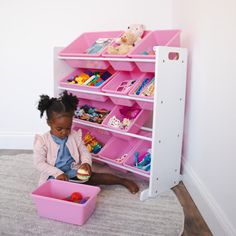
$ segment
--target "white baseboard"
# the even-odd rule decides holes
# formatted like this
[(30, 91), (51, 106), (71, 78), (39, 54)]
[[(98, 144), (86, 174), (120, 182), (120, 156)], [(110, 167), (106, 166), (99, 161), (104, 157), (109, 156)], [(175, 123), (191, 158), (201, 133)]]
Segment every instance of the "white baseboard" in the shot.
[(24, 134), (20, 133), (18, 134), (0, 134), (0, 149), (19, 149), (32, 150), (33, 148), (33, 146), (34, 134)]
[(236, 230), (229, 220), (225, 215), (223, 211), (212, 195), (210, 193), (206, 187), (198, 177), (196, 173), (190, 165), (185, 161), (183, 164), (184, 167), (183, 182), (200, 212), (207, 224), (214, 236), (232, 236), (236, 235)]

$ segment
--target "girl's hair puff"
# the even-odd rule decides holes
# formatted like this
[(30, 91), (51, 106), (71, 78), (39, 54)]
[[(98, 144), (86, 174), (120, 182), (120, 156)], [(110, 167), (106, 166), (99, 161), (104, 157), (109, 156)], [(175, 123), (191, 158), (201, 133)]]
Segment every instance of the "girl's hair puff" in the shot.
[(74, 95), (70, 93), (69, 95), (66, 90), (57, 98), (53, 97), (51, 98), (47, 95), (40, 95), (40, 98), (37, 109), (40, 111), (40, 117), (42, 118), (43, 115), (46, 110), (47, 119), (51, 120), (53, 113), (70, 113), (72, 116), (77, 108), (78, 102), (78, 98)]

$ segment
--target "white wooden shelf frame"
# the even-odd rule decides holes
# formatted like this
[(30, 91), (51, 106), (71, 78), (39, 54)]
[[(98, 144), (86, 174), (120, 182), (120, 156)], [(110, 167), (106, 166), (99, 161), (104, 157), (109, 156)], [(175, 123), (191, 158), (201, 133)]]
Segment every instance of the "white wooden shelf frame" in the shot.
[[(78, 57), (58, 57), (58, 52), (63, 49), (58, 47), (54, 49), (54, 94), (58, 94), (60, 90), (73, 90), (59, 86), (58, 85), (60, 80), (69, 74), (74, 69), (69, 67), (63, 60), (67, 59), (121, 61), (144, 62), (148, 62), (155, 63), (155, 92), (153, 101), (143, 98), (135, 98), (135, 100), (141, 100), (151, 102), (153, 102), (153, 114), (152, 137), (150, 138), (135, 134), (128, 134), (120, 131), (107, 128), (103, 126), (98, 126), (91, 124), (90, 126), (119, 133), (137, 138), (147, 140), (152, 142), (152, 157), (150, 175), (143, 173), (137, 172), (137, 174), (142, 175), (149, 178), (149, 187), (140, 193), (140, 200), (145, 200), (149, 198), (153, 198), (166, 191), (178, 184), (180, 180), (180, 175), (181, 157), (183, 133), (185, 104), (186, 82), (187, 58), (187, 50), (183, 48), (160, 46), (154, 47), (154, 48), (156, 56), (155, 59), (110, 58)], [(117, 95), (98, 92), (93, 92), (94, 94), (108, 96), (115, 96)], [(116, 166), (115, 162), (114, 164), (106, 160), (101, 160), (110, 165)], [(74, 122), (88, 125), (87, 123), (74, 119)], [(122, 96), (122, 98), (133, 99), (129, 96)], [(128, 170), (128, 168), (126, 167), (117, 166), (122, 169)], [(86, 92), (79, 89), (75, 91)], [(173, 57), (169, 56), (174, 54), (177, 56)], [(147, 128), (143, 127), (143, 129), (151, 130)], [(135, 172), (132, 168), (131, 172)]]

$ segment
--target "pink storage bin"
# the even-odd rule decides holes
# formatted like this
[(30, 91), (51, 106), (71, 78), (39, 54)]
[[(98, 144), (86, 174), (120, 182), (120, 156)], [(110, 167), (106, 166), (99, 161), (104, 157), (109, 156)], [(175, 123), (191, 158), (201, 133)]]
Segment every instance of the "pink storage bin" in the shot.
[(144, 73), (142, 73), (137, 70), (136, 71), (130, 72), (125, 71), (119, 72), (116, 73), (112, 78), (104, 87), (103, 85), (102, 91), (106, 93), (110, 93), (114, 94), (121, 95), (121, 96), (117, 97), (110, 96), (110, 98), (114, 104), (128, 106), (132, 106), (135, 104), (135, 100), (125, 99), (127, 98), (123, 98), (122, 99), (122, 95), (127, 95), (129, 92), (136, 84), (142, 75)]
[(133, 87), (130, 91), (128, 95), (134, 97), (140, 98), (144, 98), (150, 100), (151, 102), (136, 100), (136, 102), (142, 109), (149, 110), (153, 110), (153, 102), (154, 97), (152, 96), (148, 96), (136, 95), (135, 93), (145, 79), (148, 79), (148, 82), (146, 86), (145, 87), (147, 86), (154, 77), (154, 73), (144, 73), (142, 77)]
[[(141, 127), (146, 121), (149, 117), (150, 116), (150, 112), (145, 110), (143, 110), (138, 107), (134, 106), (133, 108), (141, 109), (140, 110), (138, 114), (135, 118), (130, 120), (130, 125), (126, 128), (128, 129), (122, 129), (114, 127), (108, 124), (110, 119), (114, 116), (122, 122), (125, 117), (120, 113), (120, 109), (124, 108), (124, 106), (116, 105), (112, 110), (106, 117), (102, 123), (102, 125), (110, 128), (116, 130), (123, 131), (121, 132), (137, 133), (140, 129)], [(129, 107), (126, 108), (130, 109)]]
[(137, 143), (139, 141), (136, 139), (132, 139), (127, 141), (127, 140), (115, 137), (112, 137), (107, 143), (106, 147), (99, 153), (99, 157), (106, 160), (113, 162), (119, 165), (122, 165), (126, 159), (130, 154)]
[[(153, 51), (153, 47), (156, 46), (166, 46), (179, 47), (180, 45), (180, 35), (181, 31), (179, 30), (156, 30), (147, 35), (147, 37), (141, 41), (139, 45), (138, 45), (130, 52), (128, 56), (132, 58), (147, 59), (155, 59), (155, 55)], [(154, 72), (155, 70), (155, 62), (135, 62), (139, 69), (143, 72)], [(146, 55), (147, 52), (150, 55)]]
[(147, 151), (149, 149), (151, 149), (151, 143), (150, 141), (140, 140), (137, 144), (132, 150), (129, 154), (124, 162), (124, 166), (125, 166), (137, 172), (141, 172), (146, 174), (150, 174), (150, 170), (148, 171), (143, 170), (136, 167), (135, 166), (135, 152), (138, 152), (139, 156), (140, 157), (144, 155)]
[[(106, 103), (99, 102), (97, 101), (82, 99), (80, 99), (79, 102), (79, 107), (81, 107), (85, 105), (88, 105), (95, 108), (100, 109), (105, 109), (111, 112), (114, 107), (114, 104), (109, 100), (106, 101)], [(99, 127), (100, 125), (101, 127), (101, 124), (90, 121), (83, 120), (79, 118), (74, 117), (76, 118), (74, 119), (78, 119), (82, 124), (89, 126), (92, 124)], [(72, 93), (76, 95), (76, 92), (72, 92)], [(110, 114), (106, 115), (105, 120), (106, 118), (106, 117)], [(102, 124), (104, 121), (103, 119), (103, 121)]]
[[(93, 213), (95, 209), (97, 196), (100, 191), (100, 187), (91, 186), (83, 184), (74, 183), (52, 179), (53, 180), (49, 180), (40, 186), (31, 193), (31, 196), (36, 207), (39, 216), (72, 224), (83, 225)], [(81, 193), (84, 198), (89, 197), (86, 203), (82, 204), (66, 201), (61, 199), (65, 198), (75, 192)]]
[[(77, 69), (67, 76), (60, 80), (59, 85), (66, 88), (72, 89), (76, 89), (80, 90), (87, 91), (101, 92), (102, 87), (108, 83), (113, 77), (118, 72), (115, 72), (111, 67), (105, 70), (83, 69), (81, 68)], [(93, 73), (96, 72), (100, 72), (101, 74), (102, 75), (105, 71), (105, 73), (109, 73), (112, 75), (104, 81), (101, 85), (97, 86), (90, 86), (81, 84), (71, 84), (67, 81), (75, 76), (85, 72), (86, 73), (88, 71)], [(97, 101), (106, 101), (108, 98), (108, 96), (98, 95), (89, 93), (79, 92), (78, 90), (77, 95), (80, 99), (81, 98), (89, 99)]]
[[(59, 53), (59, 56), (65, 57), (64, 59), (71, 67), (76, 68), (80, 67), (84, 68), (88, 68), (105, 69), (109, 67), (109, 63), (107, 61), (99, 60), (100, 61), (93, 60), (71, 59), (66, 57), (100, 57), (106, 48), (112, 41), (107, 44), (105, 43), (102, 44), (96, 43), (97, 40), (106, 38), (111, 39), (117, 38), (121, 35), (123, 31), (108, 31), (104, 32), (88, 32), (84, 33), (81, 35), (66, 47)], [(88, 51), (93, 47), (93, 52), (92, 50)]]
[[(111, 133), (108, 131), (94, 128), (81, 125), (75, 125), (73, 129), (76, 130), (82, 129), (82, 136), (84, 141), (84, 136), (89, 132), (91, 135), (92, 136), (96, 138), (99, 143), (101, 143), (102, 147), (100, 151), (96, 153), (91, 153), (91, 155), (97, 157), (99, 154), (103, 149), (106, 145), (111, 136)], [(86, 146), (86, 143), (85, 144)]]
[[(114, 69), (116, 70), (127, 71), (131, 71), (135, 68), (135, 64), (134, 62), (126, 61), (121, 61), (109, 60), (109, 62)], [(106, 48), (102, 54), (103, 57), (116, 58), (128, 58), (128, 54), (120, 55), (109, 54)], [(130, 53), (135, 49), (137, 45), (139, 45), (147, 36), (150, 32), (151, 31), (144, 31), (144, 33), (141, 41), (137, 43), (133, 49), (131, 49)], [(114, 42), (110, 45), (113, 46), (117, 46), (119, 45), (115, 42)]]

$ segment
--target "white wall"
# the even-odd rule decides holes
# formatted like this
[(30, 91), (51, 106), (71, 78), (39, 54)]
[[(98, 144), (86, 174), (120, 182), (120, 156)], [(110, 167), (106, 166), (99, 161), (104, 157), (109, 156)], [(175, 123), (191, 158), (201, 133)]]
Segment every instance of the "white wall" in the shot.
[(173, 17), (174, 27), (180, 27), (183, 31), (183, 46), (189, 48), (188, 97), (186, 124), (184, 144), (184, 182), (211, 229), (214, 235), (236, 235), (236, 206), (235, 202), (236, 196), (235, 184), (236, 174), (235, 170), (236, 162), (235, 156), (236, 150), (235, 139), (236, 141), (236, 66), (235, 62), (236, 48), (236, 16), (235, 12), (236, 6), (236, 1), (232, 0), (226, 0), (222, 1), (216, 0), (201, 0), (195, 1), (181, 0), (177, 0), (173, 2)]
[(0, 148), (5, 149), (9, 148), (32, 149), (32, 139), (35, 133), (47, 131), (47, 127), (44, 120), (39, 120), (39, 113), (36, 108), (36, 104), (40, 94), (45, 93), (53, 96), (53, 47), (58, 46), (66, 46), (83, 32), (96, 31), (125, 30), (128, 25), (132, 23), (143, 23), (149, 29), (153, 29), (170, 28), (171, 24), (172, 5), (172, 1), (150, 0), (137, 2), (130, 0), (120, 0), (113, 2), (109, 0), (77, 1), (79, 0), (43, 0), (39, 1), (35, 0), (0, 0), (0, 75), (1, 87), (0, 116)]

